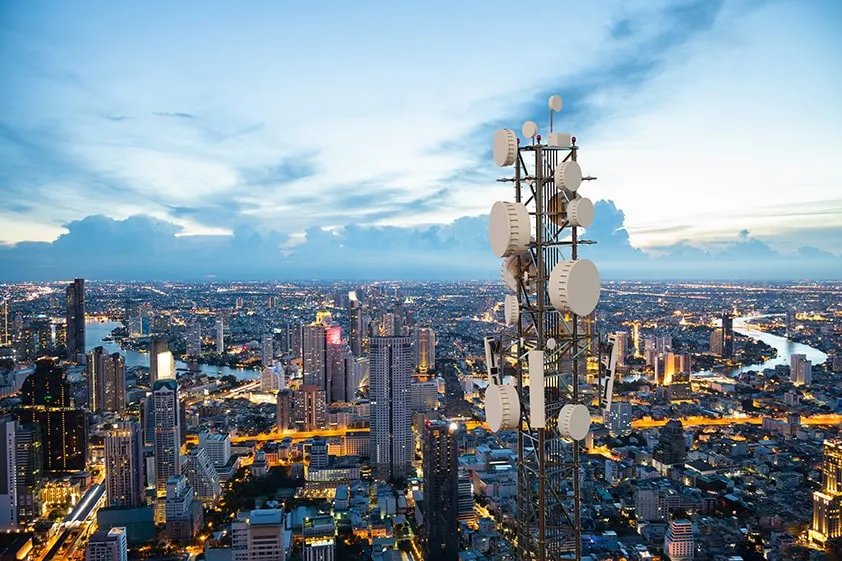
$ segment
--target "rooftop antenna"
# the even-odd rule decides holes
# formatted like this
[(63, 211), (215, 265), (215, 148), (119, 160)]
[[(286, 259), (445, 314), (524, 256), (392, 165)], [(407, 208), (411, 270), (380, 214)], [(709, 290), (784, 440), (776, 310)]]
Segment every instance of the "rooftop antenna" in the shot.
[[(492, 252), (503, 260), (501, 276), (508, 291), (504, 303), (505, 326), (498, 335), (485, 338), (489, 381), (485, 404), (488, 426), (493, 432), (517, 431), (518, 469), (517, 509), (513, 524), (518, 561), (581, 560), (581, 500), (579, 484), (579, 459), (581, 442), (590, 431), (591, 414), (583, 399), (587, 357), (601, 352), (598, 338), (593, 331), (593, 313), (600, 296), (600, 276), (594, 263), (579, 257), (580, 248), (593, 242), (581, 238), (581, 228), (588, 228), (594, 220), (594, 204), (578, 192), (583, 180), (596, 179), (584, 176), (577, 160), (579, 147), (571, 134), (553, 131), (554, 114), (563, 108), (560, 95), (549, 97), (550, 131), (543, 143), (536, 122), (527, 121), (520, 132), (532, 142), (521, 143), (513, 129), (496, 130), (493, 139), (493, 159), (499, 167), (514, 166), (514, 175), (497, 181), (514, 183), (514, 200), (494, 202), (489, 218), (489, 235)], [(603, 406), (606, 399), (601, 389), (592, 396)]]

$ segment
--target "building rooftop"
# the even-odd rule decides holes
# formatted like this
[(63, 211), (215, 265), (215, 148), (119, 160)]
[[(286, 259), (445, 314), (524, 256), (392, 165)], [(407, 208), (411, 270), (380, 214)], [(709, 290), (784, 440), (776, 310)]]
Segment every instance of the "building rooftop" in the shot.
[(278, 525), (282, 523), (283, 519), (283, 511), (279, 509), (262, 509), (260, 510), (252, 510), (249, 517), (249, 523), (251, 526), (262, 525)]

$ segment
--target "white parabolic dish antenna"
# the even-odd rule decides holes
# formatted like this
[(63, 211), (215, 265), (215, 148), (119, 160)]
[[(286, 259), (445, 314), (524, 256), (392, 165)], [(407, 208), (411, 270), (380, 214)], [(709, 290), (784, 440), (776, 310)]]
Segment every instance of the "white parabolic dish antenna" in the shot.
[(581, 316), (589, 315), (595, 308), (599, 300), (600, 290), (600, 277), (597, 269), (591, 261), (590, 260), (561, 261), (553, 268), (549, 280), (548, 290), (551, 303), (556, 310), (564, 312), (568, 311)]
[(549, 98), (548, 105), (550, 110), (554, 112), (559, 112), (562, 108), (562, 99), (560, 95), (553, 95)]
[(533, 138), (537, 135), (538, 131), (538, 125), (533, 121), (526, 121), (522, 127), (522, 133), (525, 138)]
[(570, 225), (576, 227), (582, 227), (586, 228), (590, 227), (593, 222), (595, 215), (594, 206), (591, 200), (587, 198), (578, 198), (569, 202), (567, 213), (567, 217)]
[(558, 428), (562, 435), (578, 441), (584, 439), (587, 435), (590, 429), (590, 415), (589, 411), (585, 405), (569, 403), (563, 406), (558, 418)]
[(507, 384), (500, 385), (496, 384), (490, 384), (486, 390), (485, 401), (486, 422), (491, 430), (496, 433), (502, 430), (512, 430), (518, 427), (520, 416), (520, 405), (517, 391), (515, 387)]
[(524, 204), (515, 202), (497, 201), (492, 207), (489, 217), (489, 237), (492, 250), (495, 256), (502, 257), (523, 253), (527, 250), (530, 239), (531, 227), (528, 209)]
[(517, 156), (517, 135), (510, 129), (503, 128), (496, 131), (493, 138), (493, 155), (496, 165), (503, 167), (512, 165), (515, 161)]
[(582, 179), (582, 173), (579, 164), (575, 161), (571, 160), (567, 160), (555, 168), (554, 176), (554, 180), (557, 186), (563, 189), (575, 192), (580, 186)]
[(507, 326), (515, 325), (519, 319), (519, 306), (517, 296), (509, 294), (504, 297), (504, 319)]

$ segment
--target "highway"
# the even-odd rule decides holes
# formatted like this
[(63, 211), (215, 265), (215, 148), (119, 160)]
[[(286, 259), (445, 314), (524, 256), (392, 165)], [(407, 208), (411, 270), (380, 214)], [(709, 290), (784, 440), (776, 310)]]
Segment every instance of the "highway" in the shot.
[(47, 544), (37, 561), (50, 561), (54, 559), (68, 559), (78, 547), (80, 541), (86, 533), (86, 526), (92, 522), (97, 511), (105, 496), (105, 486), (101, 483), (95, 483), (88, 490), (76, 506), (62, 523), (62, 528), (55, 539)]

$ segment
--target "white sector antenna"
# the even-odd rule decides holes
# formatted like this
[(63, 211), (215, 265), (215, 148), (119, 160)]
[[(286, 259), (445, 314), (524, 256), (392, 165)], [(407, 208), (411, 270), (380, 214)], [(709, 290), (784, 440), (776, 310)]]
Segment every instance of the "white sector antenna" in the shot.
[(585, 438), (589, 432), (591, 420), (589, 411), (585, 405), (569, 403), (563, 406), (558, 418), (558, 426), (559, 430), (563, 436), (579, 441)]
[(507, 326), (515, 325), (518, 322), (520, 313), (518, 299), (516, 295), (506, 295), (504, 299), (504, 319)]
[(548, 104), (550, 111), (557, 112), (561, 111), (563, 103), (560, 95), (552, 95), (549, 99)]
[(511, 255), (521, 254), (527, 250), (530, 238), (531, 227), (528, 209), (524, 204), (515, 202), (497, 201), (492, 207), (489, 217), (489, 237), (492, 250), (497, 257), (507, 257)]
[(579, 198), (570, 201), (568, 205), (567, 216), (570, 226), (579, 227), (590, 227), (593, 222), (595, 214), (594, 206), (591, 200), (587, 198)]
[(557, 187), (575, 192), (580, 186), (582, 179), (582, 173), (579, 164), (575, 161), (571, 160), (567, 160), (555, 168), (554, 179)]
[(560, 261), (553, 269), (549, 279), (548, 290), (551, 303), (556, 310), (564, 312), (568, 311), (583, 316), (590, 314), (595, 308), (599, 300), (600, 290), (600, 279), (598, 271), (594, 264), (588, 260), (576, 260), (572, 261)]
[(512, 165), (515, 161), (517, 156), (517, 137), (514, 131), (504, 128), (496, 131), (493, 138), (493, 155), (496, 165), (503, 167)]
[(502, 430), (512, 430), (518, 428), (520, 417), (520, 404), (517, 391), (515, 387), (507, 384), (500, 385), (494, 384), (490, 384), (486, 390), (485, 399), (485, 404), (486, 420), (489, 427), (492, 431), (496, 433)]
[(522, 133), (525, 138), (533, 139), (537, 135), (538, 131), (538, 125), (533, 121), (526, 121), (522, 127)]

